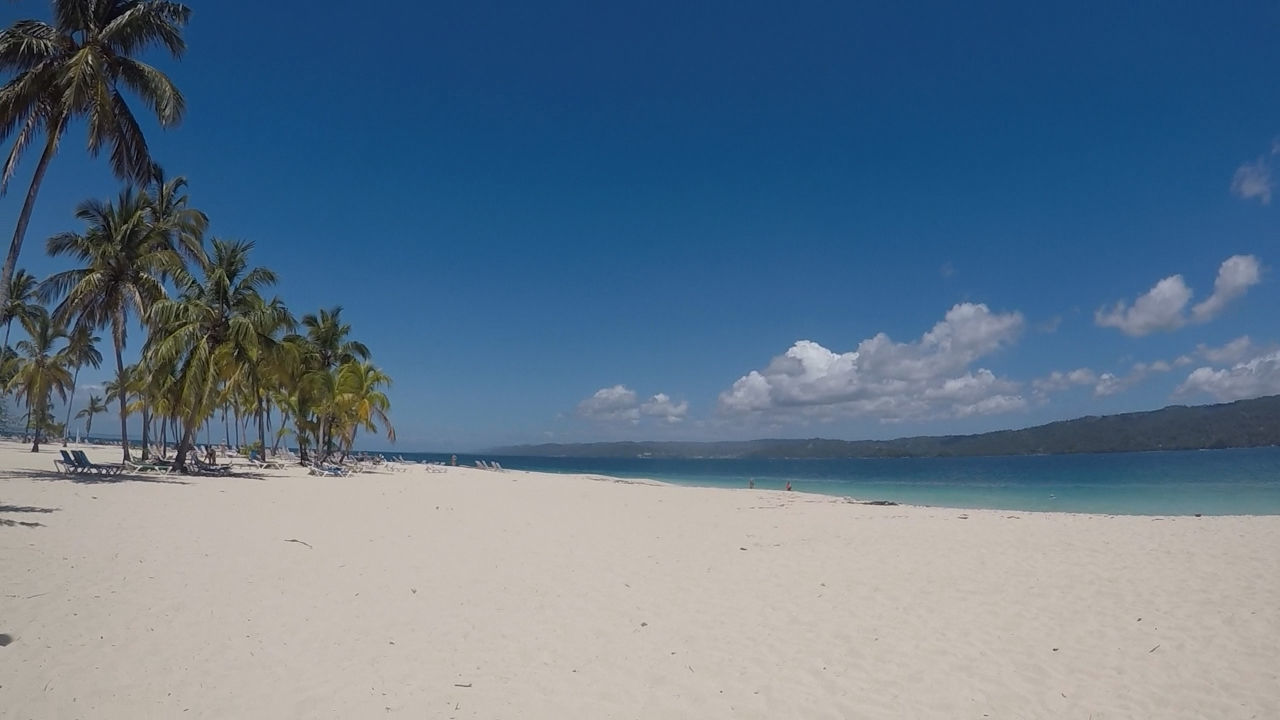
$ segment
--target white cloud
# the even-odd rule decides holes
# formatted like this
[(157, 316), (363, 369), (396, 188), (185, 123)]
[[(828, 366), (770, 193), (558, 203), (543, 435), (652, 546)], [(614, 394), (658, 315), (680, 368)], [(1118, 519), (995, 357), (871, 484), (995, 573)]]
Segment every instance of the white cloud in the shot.
[[(1220, 347), (1212, 347), (1201, 344), (1197, 346), (1196, 355), (1213, 364), (1219, 365), (1238, 362), (1246, 357), (1255, 347), (1250, 337), (1246, 335), (1235, 339)], [(1176, 364), (1183, 365), (1193, 362), (1192, 358), (1184, 356), (1179, 358)]]
[(1223, 401), (1251, 398), (1280, 393), (1280, 351), (1274, 351), (1246, 361), (1237, 363), (1230, 368), (1216, 369), (1202, 366), (1191, 372), (1185, 381), (1177, 388), (1176, 393), (1180, 395), (1206, 394)]
[(1163, 279), (1130, 306), (1121, 300), (1110, 309), (1102, 308), (1095, 312), (1095, 323), (1102, 327), (1114, 327), (1131, 336), (1144, 336), (1154, 332), (1175, 330), (1189, 323), (1205, 323), (1216, 317), (1232, 301), (1244, 295), (1248, 289), (1261, 281), (1261, 265), (1254, 255), (1236, 255), (1226, 259), (1220, 266), (1215, 280), (1214, 291), (1210, 297), (1192, 307), (1189, 315), (1184, 312), (1193, 294), (1181, 275), (1174, 275)]
[(1154, 373), (1160, 373), (1171, 372), (1173, 365), (1161, 359), (1150, 363), (1135, 363), (1126, 375), (1120, 376), (1110, 373), (1103, 373), (1099, 375), (1094, 390), (1095, 396), (1104, 397), (1120, 393), (1138, 384)]
[(1231, 191), (1243, 199), (1258, 199), (1261, 204), (1266, 205), (1270, 203), (1273, 186), (1270, 165), (1265, 155), (1252, 162), (1241, 165), (1234, 174), (1231, 185)]
[(1095, 323), (1102, 327), (1114, 327), (1131, 336), (1143, 336), (1159, 330), (1174, 330), (1186, 323), (1183, 312), (1193, 293), (1179, 274), (1161, 280), (1149, 291), (1137, 299), (1131, 307), (1120, 301), (1109, 311), (1100, 308), (1095, 314)]
[(1261, 272), (1259, 260), (1254, 255), (1234, 255), (1221, 264), (1215, 281), (1213, 294), (1207, 299), (1192, 308), (1191, 316), (1192, 322), (1206, 322), (1217, 316), (1229, 302), (1243, 295), (1251, 287), (1261, 281)]
[(577, 408), (578, 414), (587, 418), (599, 420), (622, 420), (634, 422), (638, 421), (640, 412), (636, 393), (621, 384), (598, 390), (590, 397), (580, 402)]
[(580, 416), (594, 420), (605, 421), (623, 421), (636, 424), (644, 417), (652, 417), (671, 424), (682, 422), (688, 414), (689, 405), (687, 401), (675, 402), (665, 393), (658, 393), (642, 403), (636, 392), (620, 384), (598, 390), (590, 397), (585, 399), (578, 404), (577, 411)]
[(1068, 372), (1054, 371), (1047, 376), (1033, 381), (1032, 386), (1036, 394), (1042, 398), (1048, 394), (1065, 390), (1075, 386), (1084, 386), (1097, 385), (1098, 377), (1094, 371), (1087, 368), (1079, 368)]
[(675, 404), (665, 393), (658, 393), (639, 407), (640, 412), (645, 415), (658, 418), (665, 422), (673, 424), (681, 422), (685, 419), (689, 406), (687, 400)]
[(1095, 395), (1100, 397), (1109, 396), (1118, 393), (1126, 387), (1121, 379), (1109, 372), (1100, 375), (1095, 388)]
[(945, 317), (917, 341), (899, 344), (882, 332), (859, 343), (855, 350), (838, 354), (813, 341), (800, 340), (762, 370), (751, 370), (720, 395), (720, 410), (730, 414), (769, 413), (801, 413), (820, 416), (845, 415), (877, 417), (882, 420), (970, 415), (1002, 412), (1026, 406), (1016, 383), (998, 378), (987, 369), (970, 370), (972, 363), (1013, 342), (1025, 324), (1021, 313), (992, 313), (986, 305), (965, 303), (950, 308)]

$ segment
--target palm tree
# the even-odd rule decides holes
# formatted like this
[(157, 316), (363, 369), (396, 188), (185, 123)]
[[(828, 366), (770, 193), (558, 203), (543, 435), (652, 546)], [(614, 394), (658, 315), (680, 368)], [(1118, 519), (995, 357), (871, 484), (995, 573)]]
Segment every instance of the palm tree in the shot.
[[(125, 376), (122, 354), (129, 317), (144, 318), (149, 308), (166, 295), (161, 278), (184, 272), (181, 258), (149, 218), (150, 206), (145, 196), (126, 188), (115, 203), (92, 200), (81, 203), (75, 214), (89, 226), (84, 234), (65, 232), (50, 238), (47, 245), (50, 256), (73, 255), (83, 267), (56, 273), (42, 284), (40, 294), (47, 299), (63, 298), (55, 310), (55, 317), (62, 319), (77, 317), (79, 323), (95, 328), (110, 326), (118, 375), (122, 382)], [(131, 460), (126, 424), (127, 414), (125, 397), (119, 397), (121, 434), (124, 461)]]
[(388, 441), (395, 441), (395, 431), (387, 414), (390, 409), (390, 400), (380, 388), (390, 386), (392, 379), (370, 362), (353, 361), (344, 364), (338, 369), (335, 387), (335, 404), (341, 425), (343, 452), (348, 454), (353, 448), (356, 435), (360, 429), (377, 431), (380, 424), (384, 427)]
[(75, 415), (77, 419), (85, 418), (86, 422), (85, 433), (87, 437), (91, 432), (91, 428), (93, 417), (97, 414), (105, 412), (109, 409), (101, 397), (91, 394), (87, 406)]
[(175, 380), (176, 406), (183, 410), (183, 435), (178, 446), (176, 465), (182, 467), (198, 428), (229, 395), (228, 389), (241, 387), (258, 361), (262, 347), (274, 341), (261, 330), (278, 322), (282, 305), (262, 301), (260, 291), (276, 283), (276, 274), (268, 269), (248, 266), (248, 255), (253, 243), (229, 242), (214, 239), (208, 262), (202, 267), (203, 277), (198, 278), (181, 269), (176, 276), (180, 297), (158, 301), (152, 309), (152, 321), (157, 331), (151, 336), (146, 353), (159, 374), (172, 374)]
[(198, 265), (206, 259), (203, 242), (209, 221), (205, 213), (190, 206), (189, 197), (186, 193), (187, 179), (181, 176), (167, 180), (162, 168), (155, 166), (148, 191), (148, 201), (151, 221), (170, 247), (192, 263)]
[(293, 342), (304, 349), (300, 368), (301, 376), (297, 381), (297, 413), (294, 417), (301, 449), (302, 438), (309, 427), (315, 438), (315, 447), (323, 460), (332, 450), (333, 424), (335, 417), (334, 402), (338, 368), (346, 363), (369, 360), (370, 350), (362, 343), (349, 339), (352, 326), (342, 321), (340, 305), (328, 310), (322, 309), (316, 314), (304, 315), (301, 322), (306, 334)]
[(86, 120), (89, 153), (95, 156), (108, 144), (114, 175), (128, 182), (143, 183), (151, 177), (154, 163), (140, 126), (121, 91), (130, 90), (152, 111), (162, 128), (177, 125), (185, 111), (185, 99), (167, 75), (135, 58), (154, 46), (162, 46), (176, 59), (186, 51), (182, 33), (191, 11), (180, 3), (155, 0), (53, 0), (54, 24), (22, 19), (0, 33), (0, 70), (15, 74), (0, 90), (0, 142), (13, 136), (13, 145), (0, 175), (0, 195), (5, 191), (27, 146), (43, 133), (43, 149), (31, 181), (0, 276), (0, 307), (8, 302), (12, 278), (39, 189), (64, 133), (75, 120)]
[[(68, 343), (65, 352), (74, 371), (71, 389), (71, 397), (74, 402), (79, 370), (85, 365), (89, 365), (96, 369), (100, 367), (103, 359), (96, 346), (101, 338), (93, 334), (92, 329), (85, 325), (77, 324), (69, 334)], [(71, 413), (73, 402), (68, 402), (67, 407), (63, 445), (65, 447), (69, 441)]]
[(38, 304), (36, 294), (38, 283), (35, 277), (23, 269), (18, 269), (13, 276), (9, 298), (8, 302), (4, 304), (0, 319), (5, 325), (4, 347), (8, 347), (11, 327), (15, 319), (21, 322), (33, 317), (37, 313), (43, 311), (43, 307)]
[(63, 349), (54, 350), (55, 343), (66, 336), (65, 330), (46, 313), (41, 312), (23, 323), (30, 339), (18, 342), (15, 372), (9, 383), (9, 389), (16, 389), (19, 398), (25, 398), (29, 421), (34, 430), (32, 452), (38, 452), (42, 433), (53, 425), (50, 409), (50, 394), (55, 391), (65, 402), (67, 389), (73, 379), (67, 367), (70, 361)]

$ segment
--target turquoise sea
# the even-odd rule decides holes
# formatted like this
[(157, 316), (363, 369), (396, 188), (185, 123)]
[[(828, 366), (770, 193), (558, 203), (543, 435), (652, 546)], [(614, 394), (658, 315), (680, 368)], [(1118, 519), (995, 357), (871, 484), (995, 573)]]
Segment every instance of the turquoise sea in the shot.
[[(473, 465), (476, 458), (496, 459), (506, 468), (547, 472), (597, 474), (623, 478), (645, 478), (689, 486), (745, 488), (752, 479), (760, 489), (782, 489), (789, 480), (796, 491), (932, 506), (1145, 515), (1179, 515), (1280, 514), (1280, 447), (1242, 449), (1077, 455), (948, 458), (803, 460), (546, 458), (538, 457), (458, 455), (459, 464)], [(404, 453), (407, 460), (448, 461), (449, 455)]]

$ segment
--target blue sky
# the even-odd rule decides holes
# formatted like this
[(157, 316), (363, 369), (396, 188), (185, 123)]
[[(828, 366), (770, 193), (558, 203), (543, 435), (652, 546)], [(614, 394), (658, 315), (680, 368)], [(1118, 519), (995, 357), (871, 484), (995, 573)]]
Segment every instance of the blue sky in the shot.
[[(982, 431), (1072, 417), (1280, 393), (1275, 264), (1280, 260), (1280, 92), (1276, 91), (1280, 10), (1274, 3), (1174, 3), (1158, 8), (992, 3), (977, 11), (948, 3), (856, 8), (844, 3), (528, 3), (385, 4), (375, 11), (319, 0), (306, 6), (195, 2), (184, 61), (155, 58), (187, 94), (188, 117), (168, 133), (148, 126), (153, 152), (170, 174), (189, 177), (193, 202), (211, 215), (213, 235), (256, 242), (256, 261), (281, 273), (280, 294), (298, 314), (337, 303), (396, 383), (391, 398), (402, 450), (466, 449), (518, 442), (814, 436), (857, 438)], [(78, 200), (117, 192), (104, 158), (89, 159), (79, 129), (65, 143), (46, 180), (21, 263), (39, 276), (65, 266), (42, 255), (45, 236), (77, 227), (71, 213)], [(0, 226), (12, 227), (34, 159), (0, 203)], [(0, 22), (48, 14), (45, 3), (25, 0), (0, 6)]]

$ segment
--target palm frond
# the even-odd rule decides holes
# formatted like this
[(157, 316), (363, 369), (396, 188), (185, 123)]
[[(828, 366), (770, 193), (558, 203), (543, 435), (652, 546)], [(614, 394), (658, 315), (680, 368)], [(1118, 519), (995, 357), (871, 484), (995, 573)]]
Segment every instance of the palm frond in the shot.
[(0, 71), (24, 71), (32, 69), (54, 57), (65, 49), (66, 45), (55, 27), (36, 20), (19, 20), (11, 26), (0, 32)]
[(151, 66), (128, 57), (117, 57), (112, 60), (113, 69), (120, 81), (152, 109), (162, 127), (172, 127), (180, 122), (185, 112), (185, 99), (180, 91), (168, 76)]
[(127, 4), (127, 9), (115, 15), (102, 29), (99, 39), (119, 54), (134, 54), (157, 44), (164, 46), (174, 58), (179, 58), (184, 54), (186, 47), (180, 30), (189, 22), (190, 9), (178, 3), (171, 2), (143, 1)]

